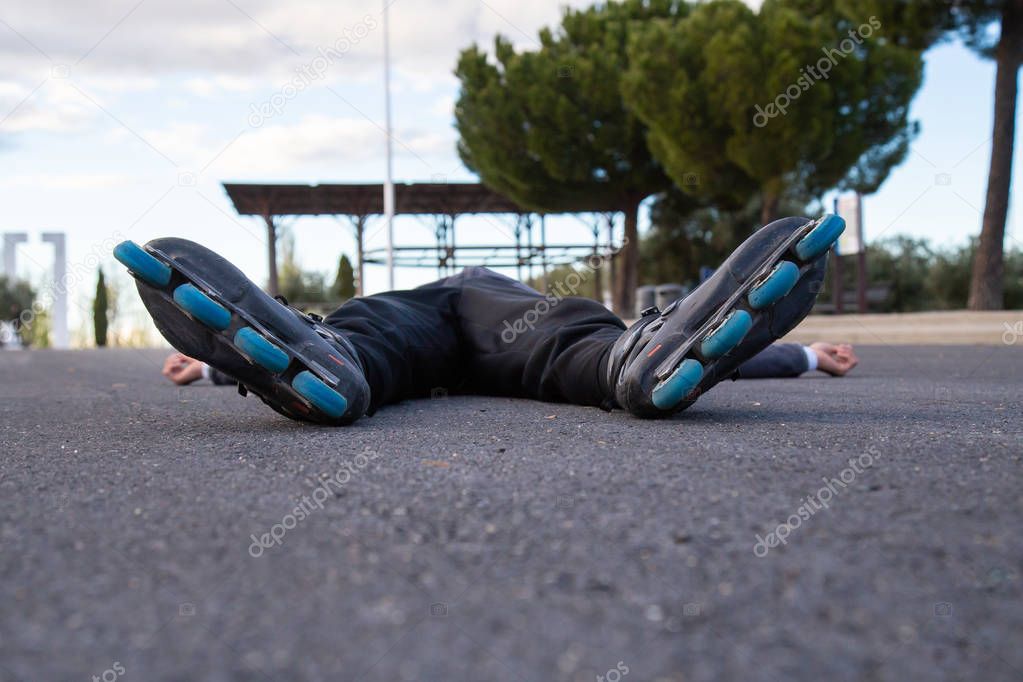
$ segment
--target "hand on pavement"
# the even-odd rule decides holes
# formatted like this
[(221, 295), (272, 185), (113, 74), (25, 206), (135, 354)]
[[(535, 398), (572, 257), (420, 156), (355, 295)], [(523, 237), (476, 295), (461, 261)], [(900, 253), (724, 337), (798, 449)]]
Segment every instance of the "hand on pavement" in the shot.
[(850, 344), (832, 344), (824, 342), (816, 342), (809, 346), (818, 355), (818, 369), (834, 376), (843, 376), (857, 366), (858, 360)]
[(162, 372), (163, 375), (176, 384), (181, 385), (186, 385), (202, 378), (203, 363), (180, 353), (174, 353), (166, 359)]

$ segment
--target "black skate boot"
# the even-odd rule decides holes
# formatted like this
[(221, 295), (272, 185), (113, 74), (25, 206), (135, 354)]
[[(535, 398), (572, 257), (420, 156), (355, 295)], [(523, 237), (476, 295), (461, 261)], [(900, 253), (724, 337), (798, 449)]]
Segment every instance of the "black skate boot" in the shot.
[(162, 335), (180, 352), (204, 362), (237, 380), (240, 392), (251, 391), (278, 412), (294, 419), (333, 425), (350, 424), (365, 413), (369, 404), (370, 393), (356, 350), (344, 336), (320, 322), (319, 317), (307, 315), (270, 297), (227, 260), (198, 244), (183, 239), (166, 238), (150, 241), (143, 248), (128, 240), (114, 248), (114, 256), (131, 271), (144, 304)]
[(617, 340), (609, 357), (606, 382), (619, 406), (641, 417), (663, 416), (686, 409), (704, 392), (731, 375), (741, 364), (790, 331), (809, 313), (823, 284), (828, 252), (844, 229), (844, 221), (833, 214), (817, 220), (795, 217), (778, 220), (766, 225), (742, 243), (711, 277), (689, 295), (669, 305), (664, 311), (650, 310)]

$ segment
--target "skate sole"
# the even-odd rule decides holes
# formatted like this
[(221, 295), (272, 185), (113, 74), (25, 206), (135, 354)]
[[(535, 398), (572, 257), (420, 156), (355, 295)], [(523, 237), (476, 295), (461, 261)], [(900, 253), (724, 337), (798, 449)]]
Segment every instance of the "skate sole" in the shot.
[[(697, 331), (657, 366), (654, 374), (657, 382), (651, 392), (651, 401), (658, 409), (669, 412), (698, 397), (695, 392), (703, 378), (719, 359), (738, 347), (749, 330), (791, 292), (799, 280), (836, 241), (844, 229), (844, 221), (836, 215), (826, 215), (799, 228), (767, 257), (762, 265), (709, 318)], [(675, 310), (669, 308), (666, 318)]]
[[(156, 249), (147, 249), (127, 240), (114, 248), (114, 255), (140, 283), (171, 303), (196, 323), (211, 332), (218, 343), (229, 348), (248, 362), (255, 372), (261, 373), (262, 384), (272, 384), (276, 389), (277, 396), (256, 392), (266, 401), (282, 411), (298, 419), (337, 423), (347, 411), (348, 401), (337, 388), (341, 380), (337, 376), (296, 347), (299, 342), (274, 333), (264, 324), (220, 295), (196, 273), (192, 272)], [(345, 361), (329, 354), (342, 367)]]

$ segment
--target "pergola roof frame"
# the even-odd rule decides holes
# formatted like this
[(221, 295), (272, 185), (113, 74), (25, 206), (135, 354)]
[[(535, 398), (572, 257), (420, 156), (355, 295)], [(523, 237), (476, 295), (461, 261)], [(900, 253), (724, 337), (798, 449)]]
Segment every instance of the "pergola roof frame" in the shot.
[[(241, 215), (360, 215), (383, 215), (383, 184), (274, 184), (224, 183), (224, 187), (236, 210)], [(519, 205), (481, 183), (396, 183), (395, 188), (395, 215), (456, 215), (486, 213), (540, 213)], [(568, 203), (560, 209), (547, 213), (599, 213), (616, 212), (620, 210), (602, 197), (576, 205)]]
[[(406, 267), (437, 267), (439, 273), (454, 272), (457, 268), (481, 263), (479, 249), (493, 249), (502, 256), (491, 262), (498, 267), (516, 267), (521, 280), (523, 266), (528, 267), (529, 279), (533, 274), (534, 261), (539, 261), (545, 286), (548, 267), (555, 264), (548, 257), (548, 248), (565, 249), (557, 262), (571, 262), (586, 251), (592, 254), (614, 254), (613, 224), (609, 217), (619, 210), (603, 197), (593, 197), (588, 203), (567, 204), (559, 210), (544, 214), (519, 205), (480, 183), (397, 183), (395, 187), (395, 215), (434, 216), (443, 218), (437, 222), (435, 258), (431, 264), (425, 257), (426, 247), (397, 247), (394, 251), (408, 253), (396, 263)], [(239, 215), (260, 216), (265, 220), (268, 233), (269, 290), (273, 294), (279, 293), (276, 258), (276, 218), (283, 216), (346, 216), (355, 230), (358, 254), (358, 294), (363, 294), (364, 264), (378, 262), (376, 250), (368, 252), (364, 249), (364, 229), (368, 216), (384, 215), (383, 184), (299, 184), (223, 183), (224, 188)], [(456, 246), (453, 224), (459, 215), (516, 214), (515, 245)], [(583, 213), (604, 217), (608, 224), (607, 242), (602, 244), (599, 237), (599, 224), (593, 223), (594, 241), (588, 244), (546, 245), (545, 215)], [(539, 222), (539, 242), (534, 241), (533, 227)], [(418, 251), (423, 257), (409, 257), (408, 251)]]

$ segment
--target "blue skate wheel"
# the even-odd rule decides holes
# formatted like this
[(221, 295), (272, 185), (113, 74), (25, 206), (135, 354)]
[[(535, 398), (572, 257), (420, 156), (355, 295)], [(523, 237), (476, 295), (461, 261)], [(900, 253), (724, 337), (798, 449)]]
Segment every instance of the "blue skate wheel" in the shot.
[(762, 309), (776, 302), (789, 293), (798, 280), (800, 273), (797, 265), (789, 261), (780, 261), (764, 281), (752, 288), (748, 294), (748, 301), (751, 307), (757, 310)]
[(292, 382), (292, 388), (322, 413), (333, 419), (339, 418), (346, 412), (348, 404), (345, 398), (309, 371), (303, 371), (296, 375)]
[(285, 370), (290, 362), (289, 355), (251, 328), (243, 327), (236, 332), (233, 343), (253, 362), (270, 371), (279, 373)]
[(845, 228), (845, 221), (837, 215), (829, 214), (824, 217), (816, 227), (796, 244), (795, 251), (799, 258), (805, 261), (812, 261), (827, 251), (843, 232)]
[(697, 387), (703, 375), (703, 367), (700, 362), (694, 359), (686, 359), (681, 364), (670, 376), (654, 388), (651, 399), (656, 407), (663, 410), (669, 410), (673, 408)]
[(193, 317), (204, 324), (218, 331), (222, 331), (230, 325), (231, 315), (228, 310), (210, 298), (191, 284), (184, 284), (177, 287), (173, 294), (173, 298), (179, 306)]
[(701, 343), (701, 354), (711, 359), (721, 357), (736, 347), (751, 328), (753, 323), (750, 314), (744, 310), (735, 310), (725, 318), (724, 322), (709, 334)]
[(162, 262), (133, 242), (129, 240), (120, 243), (113, 250), (114, 257), (138, 277), (151, 286), (158, 287), (166, 286), (170, 281), (172, 272), (170, 267)]

